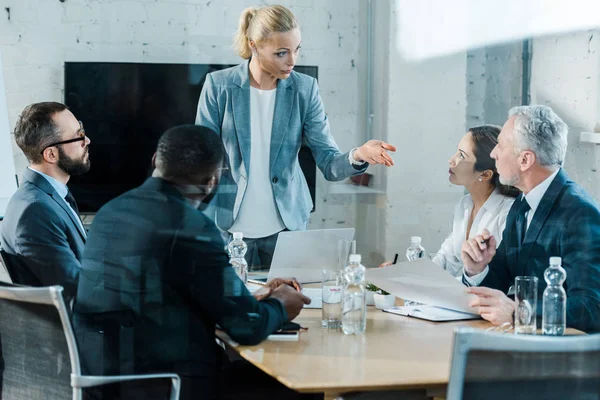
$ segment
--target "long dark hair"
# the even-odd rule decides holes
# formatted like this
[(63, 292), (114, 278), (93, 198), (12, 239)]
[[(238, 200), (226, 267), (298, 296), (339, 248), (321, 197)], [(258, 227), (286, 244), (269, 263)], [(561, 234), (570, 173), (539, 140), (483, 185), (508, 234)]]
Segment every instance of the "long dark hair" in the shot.
[(498, 142), (498, 137), (502, 128), (494, 125), (483, 125), (469, 129), (473, 140), (473, 149), (476, 160), (474, 167), (475, 170), (481, 172), (488, 170), (493, 172), (492, 182), (495, 187), (499, 189), (501, 194), (512, 197), (516, 197), (521, 193), (518, 189), (514, 187), (501, 184), (495, 164), (495, 160), (491, 158), (490, 154)]

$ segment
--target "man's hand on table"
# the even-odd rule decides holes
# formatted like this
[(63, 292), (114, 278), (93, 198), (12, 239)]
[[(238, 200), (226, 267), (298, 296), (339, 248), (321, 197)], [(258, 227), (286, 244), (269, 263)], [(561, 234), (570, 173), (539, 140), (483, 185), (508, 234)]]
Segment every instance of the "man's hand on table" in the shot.
[(500, 325), (506, 323), (513, 324), (513, 316), (515, 311), (516, 303), (505, 295), (502, 291), (484, 287), (471, 287), (466, 290), (469, 294), (474, 294), (478, 297), (470, 302), (469, 306), (478, 308), (478, 312), (484, 319), (489, 321), (495, 325)]
[(273, 290), (270, 296), (271, 298), (275, 298), (281, 302), (287, 313), (289, 321), (293, 320), (302, 310), (305, 304), (311, 304), (311, 299), (289, 285), (287, 284), (282, 284)]
[(270, 296), (273, 292), (275, 290), (282, 285), (287, 285), (294, 288), (296, 291), (301, 292), (302, 288), (301, 284), (294, 278), (276, 278), (269, 281), (264, 285), (260, 288), (253, 292), (253, 296), (259, 301), (264, 299)]

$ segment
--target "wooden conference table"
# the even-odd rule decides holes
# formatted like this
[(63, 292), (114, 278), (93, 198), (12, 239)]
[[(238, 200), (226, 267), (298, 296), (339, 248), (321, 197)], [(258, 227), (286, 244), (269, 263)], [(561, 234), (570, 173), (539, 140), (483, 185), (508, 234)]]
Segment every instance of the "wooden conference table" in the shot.
[[(445, 396), (446, 386), (448, 382), (453, 345), (453, 332), (455, 328), (465, 326), (484, 329), (493, 325), (484, 320), (437, 323), (387, 313), (370, 306), (368, 310), (366, 334), (362, 336), (346, 335), (340, 330), (329, 330), (321, 327), (321, 309), (305, 309), (294, 321), (309, 329), (300, 333), (299, 341), (267, 341), (255, 346), (240, 346), (234, 343), (222, 332), (218, 333), (219, 337), (242, 357), (286, 386), (302, 393), (315, 393), (324, 392), (326, 400), (333, 399), (342, 393), (418, 389), (426, 391), (429, 396)], [(571, 334), (579, 331), (568, 329)]]

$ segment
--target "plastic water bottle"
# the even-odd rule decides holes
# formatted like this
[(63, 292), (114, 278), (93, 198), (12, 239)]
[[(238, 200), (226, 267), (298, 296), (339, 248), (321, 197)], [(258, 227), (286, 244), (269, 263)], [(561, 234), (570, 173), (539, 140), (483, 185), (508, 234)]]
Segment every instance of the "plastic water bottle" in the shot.
[(543, 294), (543, 305), (542, 334), (547, 335), (560, 336), (564, 334), (566, 327), (566, 309), (567, 295), (562, 285), (566, 279), (567, 275), (565, 269), (561, 265), (562, 261), (560, 257), (550, 257), (550, 266), (546, 270), (544, 274), (544, 278), (547, 282), (547, 286)]
[[(413, 261), (422, 258), (426, 257), (426, 251), (421, 245), (422, 238), (417, 236), (413, 236), (415, 237), (411, 237), (411, 244), (406, 251), (406, 256), (409, 261)], [(422, 304), (417, 302), (416, 302), (405, 299), (404, 306), (414, 306)]]
[(406, 256), (409, 261), (413, 261), (425, 257), (426, 255), (425, 249), (421, 245), (421, 241), (422, 241), (421, 237), (415, 236), (411, 238), (411, 244), (406, 251)]
[(361, 256), (357, 254), (350, 255), (348, 264), (343, 271), (344, 285), (342, 316), (342, 329), (345, 334), (352, 334), (359, 335), (364, 334), (366, 327), (366, 314), (367, 310), (366, 305), (365, 268), (361, 263)]
[(228, 245), (228, 252), (230, 256), (230, 263), (234, 269), (239, 278), (243, 281), (244, 284), (247, 284), (248, 272), (248, 265), (245, 259), (245, 255), (247, 251), (247, 246), (243, 239), (243, 233), (239, 232), (233, 232), (233, 239)]

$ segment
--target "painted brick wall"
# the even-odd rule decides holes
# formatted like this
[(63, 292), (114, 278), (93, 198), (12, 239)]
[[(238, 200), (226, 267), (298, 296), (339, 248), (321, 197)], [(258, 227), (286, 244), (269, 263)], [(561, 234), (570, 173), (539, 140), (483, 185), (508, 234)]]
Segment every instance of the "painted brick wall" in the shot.
[[(241, 61), (229, 46), (241, 12), (244, 8), (260, 2), (245, 0), (66, 0), (1, 0), (0, 5), (0, 49), (3, 59), (11, 130), (18, 115), (27, 104), (40, 101), (63, 101), (63, 62), (68, 61), (103, 61), (181, 63), (235, 63)], [(344, 152), (364, 141), (364, 59), (362, 42), (365, 32), (363, 10), (365, 3), (358, 0), (284, 0), (280, 1), (294, 12), (302, 27), (303, 41), (299, 64), (318, 65), (321, 94), (330, 119), (333, 135)], [(319, 175), (317, 190), (317, 210), (311, 217), (311, 227), (355, 226), (356, 196), (347, 196), (335, 202), (327, 202), (329, 195), (323, 178)], [(17, 173), (21, 174), (27, 163), (23, 153), (13, 144)]]

